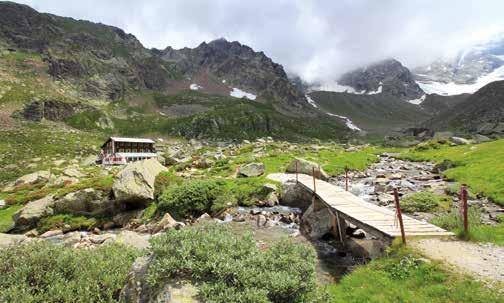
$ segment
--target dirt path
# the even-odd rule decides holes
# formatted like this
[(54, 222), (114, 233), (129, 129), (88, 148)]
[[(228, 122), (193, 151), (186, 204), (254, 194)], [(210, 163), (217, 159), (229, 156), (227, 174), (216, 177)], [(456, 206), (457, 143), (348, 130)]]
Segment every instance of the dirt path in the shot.
[(442, 261), (452, 267), (457, 271), (475, 276), (482, 280), (504, 282), (504, 247), (502, 247), (490, 244), (474, 243), (450, 240), (430, 239), (423, 239), (411, 242), (412, 246), (419, 249), (424, 255), (431, 259)]

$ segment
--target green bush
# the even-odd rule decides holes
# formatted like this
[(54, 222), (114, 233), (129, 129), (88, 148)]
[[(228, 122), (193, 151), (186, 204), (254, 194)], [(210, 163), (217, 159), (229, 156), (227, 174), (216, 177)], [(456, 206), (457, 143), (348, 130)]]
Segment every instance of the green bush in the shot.
[(210, 212), (213, 208), (214, 204), (218, 197), (223, 194), (222, 182), (211, 180), (196, 180), (180, 185), (168, 188), (159, 198), (159, 202), (158, 209), (161, 211), (166, 211), (175, 216), (180, 217), (196, 217), (206, 212)]
[(180, 184), (182, 181), (182, 179), (174, 174), (172, 171), (165, 171), (167, 172), (162, 172), (158, 174), (155, 180), (154, 191), (154, 195), (156, 199), (158, 198), (165, 189), (171, 186)]
[(44, 218), (39, 222), (37, 227), (38, 231), (42, 233), (50, 230), (59, 229), (63, 229), (64, 231), (79, 230), (89, 230), (93, 227), (96, 227), (99, 223), (98, 219), (89, 217), (72, 215), (68, 214), (60, 214)]
[(197, 180), (187, 182), (183, 184), (167, 187), (158, 199), (159, 203), (157, 208), (162, 212), (170, 212), (170, 214), (180, 217), (196, 217), (206, 212), (211, 213), (216, 213), (230, 206), (239, 205), (249, 206), (254, 204), (259, 200), (265, 198), (266, 194), (263, 190), (263, 186), (266, 181), (262, 178), (239, 178), (235, 179), (219, 179)]
[(199, 287), (199, 294), (204, 302), (309, 302), (314, 300), (313, 296), (316, 288), (315, 279), (315, 252), (311, 247), (294, 243), (287, 240), (282, 240), (265, 250), (259, 249), (250, 233), (243, 235), (234, 234), (227, 226), (212, 224), (177, 230), (171, 230), (151, 241), (151, 247), (153, 254), (153, 259), (148, 274), (148, 283), (153, 287), (159, 287), (163, 282), (176, 277), (191, 278)]
[(42, 302), (46, 303), (67, 302), (117, 302), (119, 292), (125, 283), (128, 272), (137, 254), (136, 250), (120, 245), (106, 245), (94, 250), (77, 250), (43, 242), (37, 242), (10, 248), (1, 252), (0, 256), (0, 302)]
[(412, 213), (413, 212), (428, 212), (432, 211), (441, 206), (445, 206), (450, 203), (450, 197), (438, 195), (431, 192), (418, 192), (411, 194), (407, 195), (402, 199), (401, 204), (401, 209), (406, 212)]

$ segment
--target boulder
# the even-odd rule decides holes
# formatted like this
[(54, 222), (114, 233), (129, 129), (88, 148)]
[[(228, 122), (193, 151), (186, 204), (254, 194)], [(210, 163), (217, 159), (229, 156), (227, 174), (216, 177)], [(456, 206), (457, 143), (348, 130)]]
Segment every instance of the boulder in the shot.
[(39, 171), (29, 174), (25, 175), (17, 179), (14, 184), (15, 186), (31, 184), (44, 183), (50, 180), (51, 174), (49, 171)]
[(239, 168), (238, 175), (244, 177), (255, 177), (263, 175), (264, 173), (265, 168), (263, 163), (250, 163), (240, 166)]
[(116, 200), (125, 203), (139, 203), (145, 206), (149, 202), (154, 199), (154, 184), (156, 176), (160, 173), (167, 170), (167, 168), (160, 164), (155, 158), (129, 163), (123, 170), (119, 172), (114, 181), (113, 186), (113, 192)]
[(293, 161), (292, 160), (286, 169), (287, 174), (288, 173), (296, 173), (296, 162), (298, 163), (297, 165), (298, 173), (305, 174), (312, 176), (314, 171), (315, 171), (315, 175), (319, 178), (323, 180), (329, 180), (329, 176), (321, 167), (319, 172), (319, 167), (320, 165), (314, 162), (299, 158), (295, 158)]
[(450, 137), (450, 141), (455, 144), (458, 145), (466, 145), (471, 143), (471, 141), (467, 139), (459, 137), (452, 136), (454, 137)]
[(72, 167), (68, 168), (65, 168), (67, 169), (63, 170), (62, 174), (68, 177), (79, 178), (81, 178), (85, 176), (84, 174), (77, 169)]
[(141, 210), (131, 210), (133, 211), (123, 212), (119, 213), (114, 216), (112, 220), (115, 225), (123, 227), (127, 225), (131, 220), (136, 219), (140, 216)]
[(482, 143), (487, 142), (492, 140), (488, 137), (480, 134), (476, 134), (474, 135), (473, 136), (473, 140), (478, 143)]
[(5, 207), (6, 203), (5, 200), (0, 199), (0, 209), (4, 207)]
[(23, 229), (33, 226), (42, 218), (54, 214), (53, 207), (55, 203), (53, 196), (47, 196), (43, 198), (35, 201), (30, 202), (25, 206), (13, 215), (13, 219), (15, 222), (16, 228)]
[(443, 160), (443, 161), (436, 164), (435, 165), (432, 170), (432, 172), (437, 174), (442, 173), (442, 172), (455, 167), (456, 165), (455, 163), (449, 160)]
[(279, 204), (279, 200), (275, 192), (270, 192), (267, 196), (264, 202), (264, 205), (270, 207), (272, 207)]
[(70, 193), (55, 202), (54, 209), (56, 213), (67, 213), (81, 215), (85, 215), (96, 216), (108, 214), (112, 212), (114, 206), (114, 202), (108, 199), (108, 197), (103, 192), (90, 188), (85, 189)]
[(303, 215), (301, 221), (301, 228), (308, 237), (312, 239), (318, 239), (328, 233), (332, 230), (333, 217), (329, 209), (324, 208), (317, 210), (315, 210), (312, 204), (306, 211)]
[(174, 219), (172, 217), (169, 213), (165, 213), (162, 219), (158, 222), (154, 228), (153, 232), (156, 233), (167, 229), (176, 227), (176, 226), (180, 224)]
[(55, 230), (50, 230), (46, 232), (41, 235), (40, 234), (40, 238), (47, 238), (59, 236), (63, 235), (63, 230), (59, 229)]
[(201, 302), (197, 298), (198, 292), (197, 288), (188, 281), (174, 279), (169, 282), (161, 283), (161, 287), (150, 287), (146, 280), (149, 267), (152, 257), (143, 256), (136, 259), (127, 278), (126, 284), (121, 291), (120, 294), (119, 302), (124, 303), (159, 303), (157, 302), (172, 303), (184, 302), (191, 303), (197, 303)]
[(0, 249), (2, 249), (6, 248), (10, 246), (18, 245), (28, 240), (29, 240), (29, 238), (23, 235), (12, 235), (10, 234), (0, 233)]
[(140, 250), (146, 249), (150, 244), (149, 245), (149, 240), (152, 236), (149, 234), (140, 234), (133, 231), (126, 230), (122, 230), (117, 236), (115, 239), (117, 243), (119, 243), (136, 248)]

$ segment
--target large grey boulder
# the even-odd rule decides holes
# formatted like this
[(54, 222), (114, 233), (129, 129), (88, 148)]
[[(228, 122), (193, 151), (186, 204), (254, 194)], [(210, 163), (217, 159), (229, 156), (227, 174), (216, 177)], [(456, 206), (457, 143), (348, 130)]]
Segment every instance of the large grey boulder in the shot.
[(296, 158), (292, 161), (291, 161), (286, 169), (287, 174), (288, 173), (296, 173), (296, 162), (298, 163), (297, 166), (297, 172), (302, 174), (306, 174), (312, 176), (314, 171), (315, 171), (315, 175), (322, 180), (327, 180), (329, 179), (329, 175), (319, 166), (319, 164), (314, 162), (299, 158)]
[(35, 201), (30, 202), (25, 206), (13, 215), (13, 219), (17, 228), (22, 229), (30, 227), (35, 225), (41, 218), (52, 215), (54, 212), (53, 208), (55, 201), (53, 196), (50, 195)]
[(471, 144), (471, 141), (467, 139), (459, 137), (456, 137), (454, 136), (450, 138), (450, 141), (457, 145), (464, 145)]
[(23, 235), (15, 235), (0, 233), (0, 249), (2, 249), (7, 248), (11, 246), (18, 245), (26, 241), (30, 240), (31, 239)]
[(238, 172), (239, 176), (246, 177), (255, 177), (263, 175), (264, 173), (265, 168), (263, 163), (251, 163), (240, 166), (240, 167)]
[(123, 170), (119, 172), (114, 181), (113, 186), (113, 192), (117, 201), (128, 203), (136, 203), (147, 204), (149, 201), (154, 199), (154, 185), (156, 176), (160, 173), (168, 170), (155, 159), (146, 160), (129, 163)]
[(173, 281), (162, 283), (160, 287), (153, 288), (148, 286), (146, 279), (149, 267), (152, 257), (143, 256), (136, 259), (129, 274), (128, 275), (126, 284), (121, 291), (120, 295), (119, 302), (124, 303), (178, 303), (182, 302), (186, 303), (197, 303), (201, 302), (197, 298), (198, 289), (189, 282), (175, 279)]
[(44, 183), (48, 181), (51, 177), (51, 173), (48, 171), (39, 171), (29, 174), (25, 175), (17, 179), (14, 184), (15, 186), (24, 185), (28, 185), (39, 183)]
[(330, 232), (331, 232), (333, 224), (333, 216), (328, 208), (315, 209), (312, 204), (305, 212), (302, 217), (301, 222), (301, 229), (305, 235), (312, 239), (318, 239)]
[(109, 214), (113, 211), (114, 202), (108, 199), (107, 195), (100, 191), (90, 188), (85, 189), (70, 193), (55, 202), (54, 207), (55, 212), (60, 213), (66, 213), (82, 215), (89, 215), (93, 216)]

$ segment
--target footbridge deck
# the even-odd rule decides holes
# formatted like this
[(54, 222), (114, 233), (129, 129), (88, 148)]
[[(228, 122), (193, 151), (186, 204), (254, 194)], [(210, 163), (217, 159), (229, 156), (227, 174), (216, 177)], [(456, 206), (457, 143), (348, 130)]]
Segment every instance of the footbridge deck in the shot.
[[(315, 182), (315, 191), (313, 177), (305, 174), (298, 174), (298, 183), (316, 196), (321, 202), (338, 215), (347, 221), (357, 226), (370, 234), (390, 238), (400, 237), (401, 233), (395, 210), (375, 205), (365, 201), (340, 187), (318, 179)], [(413, 237), (417, 236), (428, 237), (438, 237), (453, 236), (454, 234), (429, 223), (417, 220), (404, 215), (402, 215), (406, 237)], [(296, 178), (295, 174), (291, 174), (292, 178)]]

